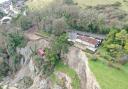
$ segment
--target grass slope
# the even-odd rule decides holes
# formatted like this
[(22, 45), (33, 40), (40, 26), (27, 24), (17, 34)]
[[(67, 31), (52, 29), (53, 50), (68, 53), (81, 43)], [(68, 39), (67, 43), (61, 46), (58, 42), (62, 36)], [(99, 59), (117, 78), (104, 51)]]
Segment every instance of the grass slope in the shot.
[(113, 68), (111, 68), (104, 64), (99, 61), (95, 62), (94, 61), (90, 61), (90, 63), (89, 61), (90, 67), (96, 77), (96, 78), (99, 83), (101, 87), (101, 89), (128, 89), (128, 65), (123, 66), (122, 70), (118, 70)]
[(119, 2), (121, 2), (121, 7), (119, 7), (123, 10), (128, 11), (128, 4), (128, 0), (126, 0), (127, 2), (124, 2), (124, 0), (74, 0), (75, 3), (78, 3), (78, 5), (84, 8), (87, 6), (95, 6), (100, 4), (103, 5), (108, 4), (112, 4), (118, 1)]
[[(55, 72), (59, 71), (64, 73), (68, 75), (72, 80), (72, 85), (73, 89), (80, 89), (80, 81), (78, 76), (74, 70), (70, 68), (66, 65), (65, 65), (62, 63), (58, 63), (58, 64), (55, 68)], [(53, 74), (51, 75), (51, 79), (54, 83), (58, 81), (57, 77)]]

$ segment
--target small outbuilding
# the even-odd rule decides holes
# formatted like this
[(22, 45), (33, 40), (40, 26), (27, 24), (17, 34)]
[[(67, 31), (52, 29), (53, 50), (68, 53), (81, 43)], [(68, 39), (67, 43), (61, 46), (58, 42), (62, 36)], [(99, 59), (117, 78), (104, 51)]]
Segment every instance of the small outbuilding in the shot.
[(37, 54), (42, 57), (45, 55), (45, 50), (41, 48), (40, 47), (37, 51)]

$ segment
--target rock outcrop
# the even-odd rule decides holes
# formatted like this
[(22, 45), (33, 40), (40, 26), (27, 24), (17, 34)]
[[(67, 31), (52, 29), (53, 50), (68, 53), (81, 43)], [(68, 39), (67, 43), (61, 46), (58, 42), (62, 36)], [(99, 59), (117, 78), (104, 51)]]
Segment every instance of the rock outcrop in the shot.
[(100, 87), (95, 78), (90, 70), (90, 68), (88, 66), (88, 58), (86, 57), (85, 53), (80, 50), (80, 49), (73, 47), (71, 47), (68, 54), (67, 55), (67, 60), (66, 61), (69, 66), (75, 70), (79, 77), (81, 82), (81, 89), (100, 89)]
[[(62, 89), (64, 88), (56, 84), (50, 84), (52, 83), (50, 79), (42, 76), (39, 71), (35, 64), (33, 63), (31, 55), (32, 55), (32, 52), (30, 48), (34, 48), (36, 44), (37, 46), (38, 44), (37, 48), (43, 48), (48, 47), (49, 43), (45, 40), (41, 39), (35, 42), (32, 41), (28, 42), (27, 46), (24, 48), (17, 49), (17, 52), (23, 56), (24, 58), (21, 59), (21, 68), (16, 74), (13, 78), (8, 78), (2, 83), (0, 85), (4, 85), (3, 88), (4, 89)], [(69, 53), (66, 55), (67, 59), (65, 63), (69, 65), (69, 67), (70, 67), (75, 70), (78, 75), (80, 79), (81, 89), (100, 89), (100, 87), (95, 78), (90, 70), (88, 66), (88, 59), (85, 54), (85, 53), (80, 50), (80, 49), (73, 47), (72, 46), (69, 50)], [(58, 79), (62, 80), (62, 78), (65, 78), (66, 80), (65, 85), (67, 88), (68, 89), (72, 89), (71, 82), (74, 81), (70, 79), (70, 77), (63, 73), (58, 72), (56, 75), (57, 75)]]

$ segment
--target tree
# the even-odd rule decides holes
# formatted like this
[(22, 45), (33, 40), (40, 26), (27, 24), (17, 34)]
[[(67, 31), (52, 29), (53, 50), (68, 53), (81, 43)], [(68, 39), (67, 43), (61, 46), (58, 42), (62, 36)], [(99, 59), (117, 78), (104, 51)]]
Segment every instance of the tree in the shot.
[(126, 30), (121, 30), (120, 32), (116, 34), (116, 39), (120, 41), (122, 46), (123, 47), (124, 47), (126, 40), (127, 38), (128, 40), (128, 35)]
[(114, 62), (119, 62), (120, 58), (126, 54), (128, 53), (128, 45), (127, 40), (128, 42), (127, 38), (128, 40), (128, 35), (126, 31), (127, 30), (116, 31), (118, 30), (111, 29), (111, 30), (107, 36), (107, 37), (103, 43), (103, 47), (104, 47), (107, 53), (111, 58)]
[(103, 47), (105, 47), (105, 48), (110, 44), (115, 42), (115, 35), (117, 32), (117, 30), (115, 29), (111, 29), (109, 33), (103, 43)]
[(126, 53), (128, 54), (128, 40), (127, 40), (124, 47)]
[(19, 27), (21, 27), (22, 30), (28, 30), (31, 26), (32, 28), (32, 21), (30, 17), (26, 17), (26, 16), (19, 15), (18, 17), (14, 19), (14, 23)]
[(30, 19), (28, 18), (24, 18), (26, 17), (22, 18), (21, 23), (21, 28), (24, 30), (28, 30), (32, 25), (32, 23)]
[(54, 20), (53, 23), (53, 32), (55, 35), (59, 35), (63, 33), (67, 28), (67, 24), (64, 19), (65, 18), (59, 18), (61, 19)]
[(84, 28), (81, 30), (92, 32), (105, 33), (109, 32), (107, 30), (107, 26), (105, 24), (105, 20), (104, 16), (99, 15), (97, 10), (96, 10), (92, 8), (91, 8), (89, 9), (88, 9), (84, 11), (81, 12), (79, 17), (80, 19), (79, 23), (79, 27), (80, 27)]
[(67, 40), (68, 38), (66, 33), (64, 33), (62, 34), (56, 38), (55, 39), (53, 42), (52, 49), (53, 50), (59, 55), (60, 58), (61, 54), (68, 52), (68, 50), (69, 44)]
[(8, 53), (10, 60), (11, 58), (12, 63), (11, 61), (12, 64), (11, 65), (13, 72), (14, 73), (15, 73), (19, 65), (20, 60), (21, 56), (22, 55), (20, 55), (16, 52), (16, 48), (19, 47), (24, 47), (26, 45), (26, 41), (22, 34), (17, 33), (19, 32), (14, 33), (16, 32), (7, 34), (7, 42), (6, 40), (7, 44), (7, 55)]
[(121, 51), (121, 46), (117, 44), (109, 44), (107, 47), (109, 54), (112, 58), (113, 59), (117, 59), (112, 61), (118, 61), (121, 56), (122, 55), (120, 49)]
[(21, 47), (25, 45), (26, 45), (26, 41), (24, 37), (22, 36), (24, 35), (22, 35), (17, 32), (15, 33), (11, 33), (7, 34), (7, 45), (8, 53), (9, 55), (13, 55), (16, 51), (17, 46), (18, 47)]
[(51, 43), (51, 45), (52, 43), (51, 48), (49, 48), (45, 49), (46, 55), (46, 60), (44, 60), (44, 63), (42, 68), (44, 69), (42, 69), (43, 73), (47, 73), (52, 72), (54, 68), (57, 64), (62, 58), (63, 54), (64, 53), (68, 51), (69, 44), (68, 43), (66, 34), (63, 34), (59, 36), (53, 39), (56, 39)]

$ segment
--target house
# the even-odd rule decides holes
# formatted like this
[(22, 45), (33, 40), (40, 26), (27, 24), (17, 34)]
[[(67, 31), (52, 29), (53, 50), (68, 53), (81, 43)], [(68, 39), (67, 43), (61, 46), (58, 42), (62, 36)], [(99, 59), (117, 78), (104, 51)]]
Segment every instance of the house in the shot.
[(87, 35), (81, 34), (74, 32), (69, 32), (69, 37), (68, 41), (72, 41), (74, 43), (78, 43), (82, 45), (83, 46), (84, 45), (83, 49), (84, 48), (86, 48), (94, 52), (95, 52), (100, 44), (101, 44), (102, 40), (102, 39), (92, 37)]

